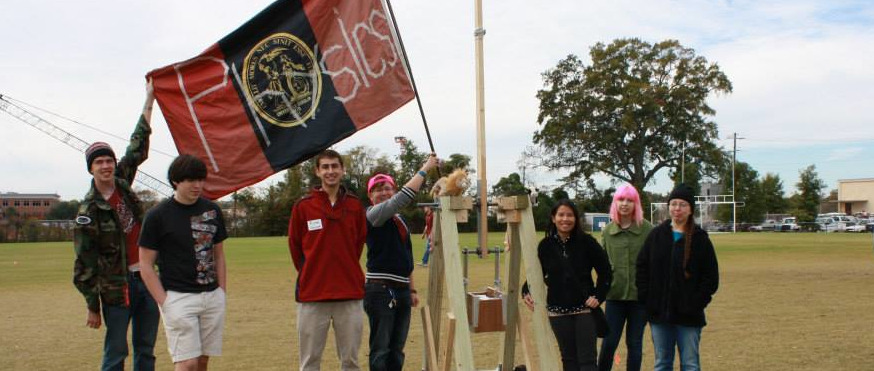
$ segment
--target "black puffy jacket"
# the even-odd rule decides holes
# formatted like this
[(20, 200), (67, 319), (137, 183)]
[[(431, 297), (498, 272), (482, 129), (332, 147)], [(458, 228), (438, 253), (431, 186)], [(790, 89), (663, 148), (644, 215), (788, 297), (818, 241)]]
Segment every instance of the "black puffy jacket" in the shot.
[(685, 237), (675, 242), (670, 220), (666, 220), (651, 231), (638, 257), (636, 282), (638, 289), (638, 299), (645, 306), (649, 321), (656, 323), (664, 323), (687, 326), (702, 327), (706, 325), (704, 309), (710, 302), (718, 287), (719, 281), (718, 263), (714, 248), (706, 231), (696, 225), (692, 238), (691, 254), (685, 270), (689, 273), (689, 278), (685, 277), (683, 270), (683, 252)]

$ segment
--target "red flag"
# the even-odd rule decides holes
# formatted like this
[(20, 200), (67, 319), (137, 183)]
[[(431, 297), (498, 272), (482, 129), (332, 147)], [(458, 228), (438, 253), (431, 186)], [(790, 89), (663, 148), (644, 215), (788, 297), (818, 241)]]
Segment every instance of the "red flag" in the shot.
[(214, 199), (255, 183), (277, 172), (299, 163), (348, 136), (374, 123), (411, 100), (414, 96), (400, 50), (396, 45), (387, 13), (379, 0), (278, 0), (236, 30), (194, 58), (151, 71), (156, 96), (179, 152), (195, 155), (203, 159), (209, 170), (203, 195)]

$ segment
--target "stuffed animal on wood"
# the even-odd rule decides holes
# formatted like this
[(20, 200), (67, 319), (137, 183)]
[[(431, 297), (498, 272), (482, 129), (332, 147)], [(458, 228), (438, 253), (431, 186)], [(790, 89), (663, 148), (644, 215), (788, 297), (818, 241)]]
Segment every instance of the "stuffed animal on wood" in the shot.
[(466, 170), (462, 169), (456, 169), (452, 173), (437, 180), (437, 181), (432, 188), (430, 193), (433, 197), (446, 196), (460, 196), (471, 184)]

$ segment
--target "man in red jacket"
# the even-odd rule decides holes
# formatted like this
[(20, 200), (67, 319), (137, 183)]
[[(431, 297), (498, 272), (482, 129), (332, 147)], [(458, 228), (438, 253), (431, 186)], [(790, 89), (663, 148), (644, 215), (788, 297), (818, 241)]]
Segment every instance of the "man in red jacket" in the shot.
[(298, 272), (295, 295), (298, 303), (297, 321), (301, 370), (319, 370), (328, 330), (333, 322), (335, 339), (342, 370), (360, 370), (357, 359), (363, 330), (363, 318), (364, 276), (360, 264), (367, 231), (364, 209), (359, 199), (345, 189), (340, 183), (345, 171), (341, 156), (333, 150), (326, 150), (316, 156), (315, 173), (322, 183), (294, 205), (289, 223), (288, 244), (293, 263)]

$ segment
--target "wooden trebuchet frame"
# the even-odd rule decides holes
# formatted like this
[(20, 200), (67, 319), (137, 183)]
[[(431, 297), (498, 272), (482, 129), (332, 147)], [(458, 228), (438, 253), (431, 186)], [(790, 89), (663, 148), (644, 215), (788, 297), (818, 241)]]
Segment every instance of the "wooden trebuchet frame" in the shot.
[[(528, 326), (520, 326), (519, 318), (520, 272), (523, 262), (531, 294), (536, 302), (531, 325), (539, 361), (537, 365), (527, 365), (529, 370), (556, 370), (560, 369), (554, 346), (554, 341), (548, 320), (545, 306), (546, 290), (537, 253), (537, 239), (532, 210), (527, 196), (501, 197), (498, 202), (499, 219), (508, 223), (511, 250), (508, 255), (509, 259), (505, 296), (507, 323), (502, 354), (503, 369), (510, 370), (514, 367), (516, 328), (525, 333)], [(444, 315), (442, 299), (445, 285), (448, 302), (446, 311), (454, 314), (455, 318), (467, 318), (466, 291), (464, 286), (457, 223), (466, 221), (468, 212), (473, 206), (470, 197), (440, 197), (434, 220), (431, 259), (429, 273), (429, 291), (427, 304), (430, 309), (430, 341), (434, 346), (428, 346), (428, 352), (439, 353), (441, 323)], [(444, 354), (444, 363), (451, 359), (456, 370), (474, 370), (469, 323), (463, 320), (454, 322), (451, 341), (454, 345), (451, 358)]]

